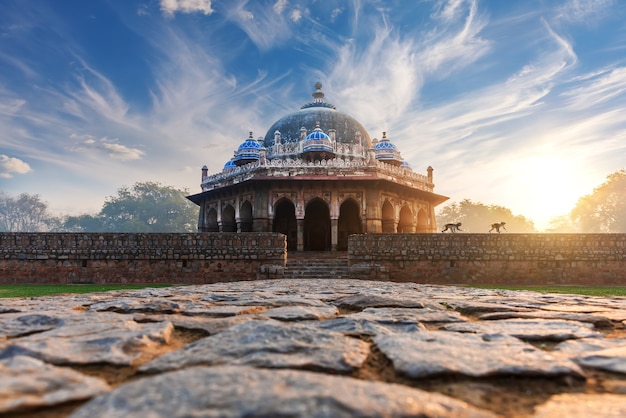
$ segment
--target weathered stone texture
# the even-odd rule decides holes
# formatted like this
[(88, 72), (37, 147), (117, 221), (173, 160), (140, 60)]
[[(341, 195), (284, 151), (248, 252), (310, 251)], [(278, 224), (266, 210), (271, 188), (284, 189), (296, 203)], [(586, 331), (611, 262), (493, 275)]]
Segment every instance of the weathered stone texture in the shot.
[[(312, 279), (282, 280), (232, 282), (51, 297), (2, 299), (0, 315), (0, 413), (63, 417), (73, 412), (75, 417), (167, 417), (188, 416), (391, 417), (534, 416), (553, 416), (558, 408), (573, 405), (563, 416), (602, 416), (624, 412), (622, 404), (626, 403), (625, 328), (616, 312), (626, 311), (626, 298), (606, 298), (378, 281)], [(589, 318), (590, 312), (605, 317), (599, 330)], [(507, 319), (489, 318), (496, 312), (513, 316)], [(533, 318), (514, 317), (526, 313), (536, 314)], [(569, 315), (567, 320), (552, 315)]]
[(460, 233), (456, 234), (367, 234), (350, 236), (348, 243), (348, 256), (353, 278), (402, 281), (445, 284), (495, 284), (550, 285), (573, 284), (600, 285), (622, 285), (626, 283), (626, 234), (489, 234)]
[(169, 233), (0, 233), (0, 284), (21, 283), (49, 283), (53, 284), (90, 283), (104, 284), (109, 283), (169, 283), (212, 283), (218, 281), (229, 281), (282, 278), (286, 252), (286, 241), (284, 235), (276, 233), (248, 233), (244, 234), (222, 233), (181, 234)]

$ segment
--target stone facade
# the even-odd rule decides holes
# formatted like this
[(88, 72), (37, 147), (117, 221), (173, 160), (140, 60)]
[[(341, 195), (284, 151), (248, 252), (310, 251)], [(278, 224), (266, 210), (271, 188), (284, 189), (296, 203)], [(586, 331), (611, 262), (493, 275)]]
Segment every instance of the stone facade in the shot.
[(523, 285), (626, 285), (626, 234), (463, 234), (388, 234), (356, 235), (350, 237), (348, 256), (352, 277), (363, 278), (438, 284)]
[[(0, 237), (0, 284), (23, 283), (129, 283), (195, 284), (284, 277), (287, 258), (286, 236), (274, 233), (128, 234), (2, 233)], [(348, 251), (349, 276), (353, 278), (436, 284), (527, 285), (626, 285), (626, 234), (363, 234), (349, 236)]]
[(126, 233), (0, 233), (0, 284), (23, 283), (65, 284), (78, 283), (166, 284), (183, 283), (208, 283), (282, 277), (286, 254), (286, 241), (283, 235), (275, 233), (228, 234), (223, 233), (181, 234), (172, 233), (150, 234)]
[(434, 193), (433, 170), (430, 166), (424, 174), (414, 172), (384, 132), (381, 139), (371, 139), (364, 127), (352, 117), (336, 110), (332, 104), (326, 102), (319, 83), (311, 101), (298, 111), (288, 114), (272, 125), (266, 135), (255, 140), (252, 133), (239, 147), (220, 173), (209, 175), (206, 165), (202, 170), (201, 193), (187, 197), (199, 206), (198, 231), (225, 232), (273, 231), (285, 233), (290, 251), (346, 251), (348, 235), (363, 233), (389, 233), (436, 232), (434, 208), (448, 198)]

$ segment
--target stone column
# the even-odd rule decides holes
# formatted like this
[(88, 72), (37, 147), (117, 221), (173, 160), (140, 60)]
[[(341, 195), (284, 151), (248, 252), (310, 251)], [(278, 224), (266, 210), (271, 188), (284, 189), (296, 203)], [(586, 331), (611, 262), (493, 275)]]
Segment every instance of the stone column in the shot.
[(203, 232), (206, 231), (205, 218), (204, 220), (205, 214), (205, 205), (203, 201), (200, 207), (197, 228), (199, 232)]
[(331, 251), (337, 251), (338, 237), (338, 219), (331, 219)]
[(297, 251), (304, 251), (304, 219), (297, 219)]

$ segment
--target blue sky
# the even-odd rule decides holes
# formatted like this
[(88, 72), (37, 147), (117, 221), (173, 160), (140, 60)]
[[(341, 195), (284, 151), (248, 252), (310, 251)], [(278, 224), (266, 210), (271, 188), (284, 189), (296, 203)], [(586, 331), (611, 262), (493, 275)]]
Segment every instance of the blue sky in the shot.
[(0, 190), (12, 195), (24, 192), (40, 195), (55, 213), (98, 213), (106, 196), (115, 195), (119, 187), (141, 181), (157, 181), (199, 193), (200, 169), (206, 163), (210, 173), (218, 172), (251, 130), (255, 137), (264, 135), (275, 120), (310, 100), (315, 82), (322, 81), (327, 100), (362, 123), (375, 138), (385, 130), (415, 171), (425, 174), (428, 166), (434, 167), (436, 192), (450, 197), (449, 203), (467, 198), (477, 202), (500, 205), (533, 220), (541, 230), (552, 217), (570, 212), (578, 199), (605, 181), (607, 175), (626, 166), (626, 2), (619, 0), (391, 0), (387, 1), (279, 0), (3, 0), (0, 18)]

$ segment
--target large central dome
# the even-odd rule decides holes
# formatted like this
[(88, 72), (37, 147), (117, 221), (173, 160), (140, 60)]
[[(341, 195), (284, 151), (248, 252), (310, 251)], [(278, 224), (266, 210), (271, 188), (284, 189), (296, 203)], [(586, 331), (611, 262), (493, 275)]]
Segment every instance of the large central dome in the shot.
[(349, 115), (336, 110), (335, 106), (323, 100), (325, 94), (321, 91), (322, 85), (318, 82), (315, 86), (316, 90), (313, 94), (314, 101), (303, 105), (300, 110), (287, 114), (272, 125), (267, 132), (264, 138), (264, 146), (268, 148), (274, 145), (276, 131), (280, 132), (281, 143), (293, 143), (301, 140), (302, 128), (306, 129), (307, 134), (313, 132), (318, 125), (322, 131), (328, 134), (330, 130), (335, 130), (335, 139), (337, 143), (350, 144), (358, 144), (357, 133), (361, 136), (360, 143), (364, 146), (370, 143), (370, 136), (362, 124)]

